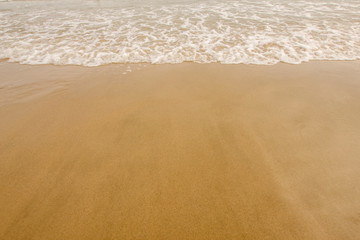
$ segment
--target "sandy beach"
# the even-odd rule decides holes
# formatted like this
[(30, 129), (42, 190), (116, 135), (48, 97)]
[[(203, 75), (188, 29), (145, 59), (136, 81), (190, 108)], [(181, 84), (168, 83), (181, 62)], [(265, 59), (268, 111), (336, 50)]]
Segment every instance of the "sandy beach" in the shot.
[(172, 239), (200, 240), (229, 239), (296, 239), (351, 240), (360, 239), (360, 61), (316, 61), (299, 65), (277, 64), (272, 66), (204, 64), (189, 63), (156, 65), (140, 64), (126, 65), (116, 64), (90, 68), (73, 66), (34, 66), (0, 62), (0, 240), (30, 239), (75, 239), (167, 240)]

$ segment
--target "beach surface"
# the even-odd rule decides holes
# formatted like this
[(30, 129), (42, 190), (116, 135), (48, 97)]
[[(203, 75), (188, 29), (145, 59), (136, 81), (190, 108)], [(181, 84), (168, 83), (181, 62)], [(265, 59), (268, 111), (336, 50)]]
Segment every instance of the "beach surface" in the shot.
[(155, 240), (184, 239), (188, 240), (239, 239), (325, 239), (360, 239), (360, 61), (355, 61), (308, 62), (298, 65), (278, 64), (272, 66), (246, 65), (196, 64), (192, 63), (155, 65), (143, 64), (122, 65), (116, 64), (90, 68), (74, 66), (34, 66), (0, 62), (0, 240), (31, 239), (77, 239), (144, 239)]

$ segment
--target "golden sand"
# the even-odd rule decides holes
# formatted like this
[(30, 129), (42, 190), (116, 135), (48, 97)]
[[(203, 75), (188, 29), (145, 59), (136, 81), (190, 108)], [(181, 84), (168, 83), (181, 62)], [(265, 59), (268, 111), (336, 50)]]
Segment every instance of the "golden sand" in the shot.
[(188, 240), (237, 239), (360, 239), (360, 62), (315, 62), (298, 65), (278, 64), (274, 66), (218, 65), (220, 64), (132, 65), (136, 70), (124, 76), (125, 66), (111, 65), (95, 68), (55, 66), (26, 66), (2, 62), (0, 69), (0, 240), (30, 239), (75, 239), (145, 239), (154, 240), (184, 239)]

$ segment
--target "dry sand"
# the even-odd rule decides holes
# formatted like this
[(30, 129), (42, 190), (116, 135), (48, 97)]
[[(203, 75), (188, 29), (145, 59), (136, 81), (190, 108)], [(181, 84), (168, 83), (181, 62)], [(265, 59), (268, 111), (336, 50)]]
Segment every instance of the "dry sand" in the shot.
[(188, 63), (176, 65), (132, 65), (133, 72), (123, 75), (125, 66), (114, 65), (92, 68), (69, 66), (27, 66), (0, 62), (0, 240), (30, 239), (75, 239), (155, 239), (198, 239), (278, 239), (360, 239), (360, 62), (350, 62), (315, 62), (298, 65), (253, 66), (208, 64), (202, 65)]

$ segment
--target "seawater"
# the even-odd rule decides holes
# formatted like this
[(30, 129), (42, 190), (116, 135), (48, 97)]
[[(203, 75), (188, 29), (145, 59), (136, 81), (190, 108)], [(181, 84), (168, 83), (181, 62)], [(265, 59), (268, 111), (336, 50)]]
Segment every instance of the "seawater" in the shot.
[(188, 62), (234, 64), (274, 64), (281, 62), (296, 64), (312, 60), (360, 60), (360, 0), (261, 0), (257, 1), (231, 0), (194, 0), (162, 1), (158, 0), (126, 1), (117, 0), (107, 1), (12, 1), (0, 0), (0, 59), (25, 64), (43, 64), (95, 66), (112, 63), (151, 63), (156, 64)]

